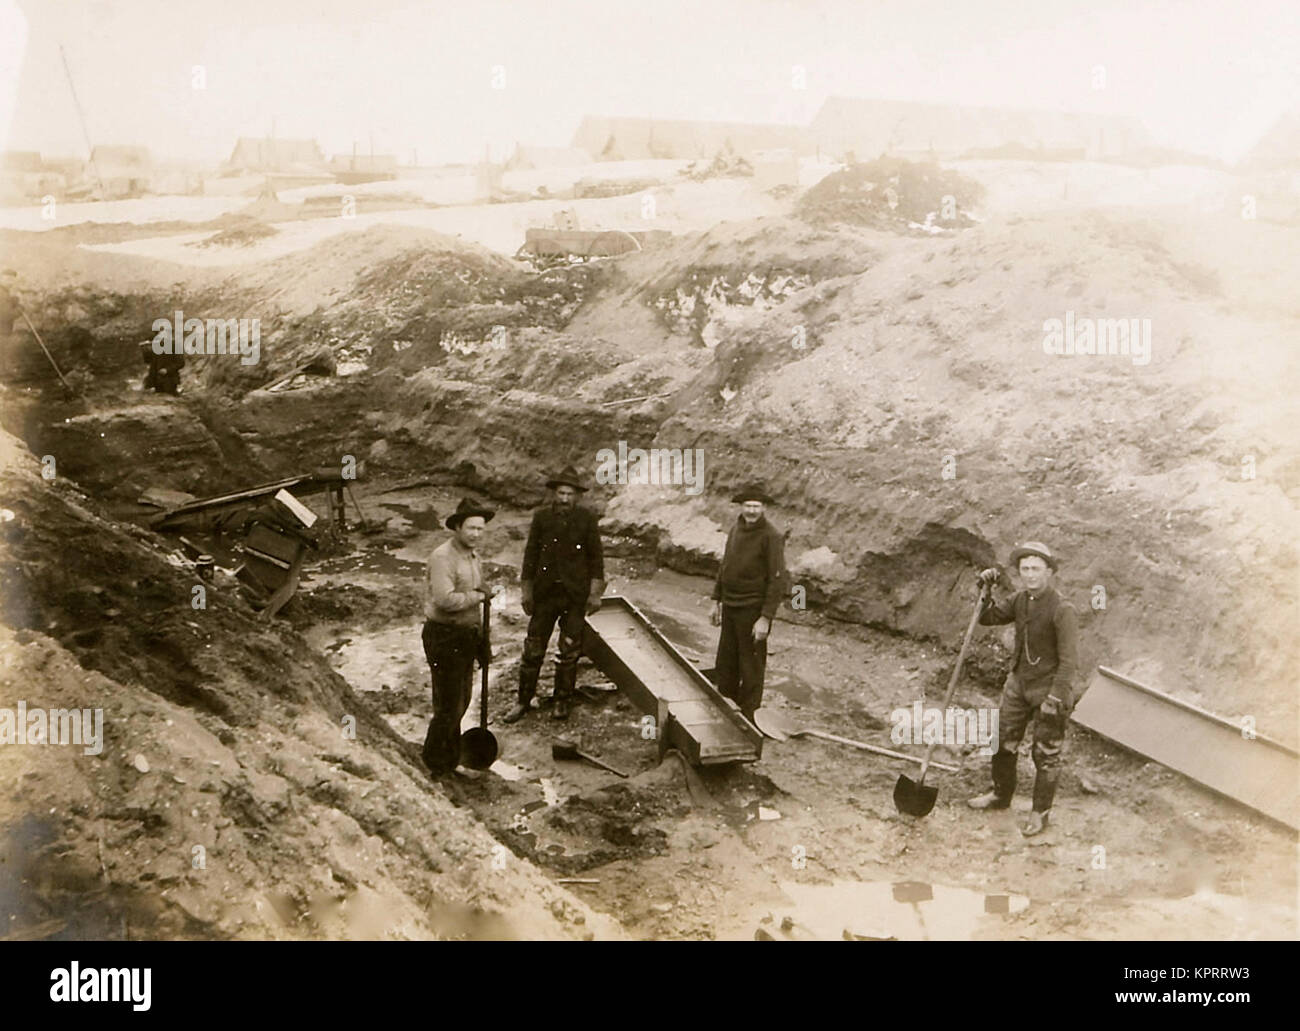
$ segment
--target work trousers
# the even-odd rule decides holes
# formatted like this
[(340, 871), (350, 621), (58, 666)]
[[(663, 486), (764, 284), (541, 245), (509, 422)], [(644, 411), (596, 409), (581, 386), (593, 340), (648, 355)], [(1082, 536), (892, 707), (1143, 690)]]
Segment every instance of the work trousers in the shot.
[(450, 772), (459, 764), (460, 748), (460, 726), (472, 696), (474, 662), (481, 645), (479, 631), (476, 627), (426, 621), (422, 632), (423, 647), (431, 670), (433, 715), (427, 731), (422, 753), (423, 762), (435, 775)]
[(555, 699), (569, 698), (575, 690), (578, 661), (581, 655), (586, 599), (575, 600), (558, 584), (547, 590), (535, 592), (533, 610), (528, 624), (520, 667), (519, 702), (526, 707), (533, 699), (547, 647), (558, 621), (560, 633), (555, 664)]
[(733, 607), (724, 605), (715, 664), (716, 683), (721, 694), (734, 700), (749, 718), (762, 704), (767, 654), (767, 641), (757, 642), (752, 637), (754, 624), (762, 615), (761, 606)]
[(1034, 809), (1043, 812), (1052, 806), (1063, 753), (1065, 725), (1069, 715), (1068, 709), (1055, 718), (1043, 713), (1041, 707), (1051, 688), (1050, 678), (1026, 686), (1013, 671), (1006, 679), (1000, 702), (998, 731), (999, 745), (992, 762), (995, 793), (1007, 800), (1014, 794), (1017, 778), (1015, 757), (1026, 732), (1032, 728), (1031, 754), (1037, 773), (1034, 791)]

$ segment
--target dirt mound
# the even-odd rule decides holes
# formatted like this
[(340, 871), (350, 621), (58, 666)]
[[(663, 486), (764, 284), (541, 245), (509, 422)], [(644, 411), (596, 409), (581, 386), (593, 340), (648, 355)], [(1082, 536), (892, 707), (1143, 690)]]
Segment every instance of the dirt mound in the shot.
[(919, 163), (896, 158), (883, 157), (870, 162), (855, 164), (827, 176), (805, 193), (796, 204), (796, 215), (813, 224), (845, 223), (892, 230), (962, 228), (973, 224), (968, 214), (980, 201), (983, 191), (979, 184), (954, 171), (944, 169), (933, 163)]

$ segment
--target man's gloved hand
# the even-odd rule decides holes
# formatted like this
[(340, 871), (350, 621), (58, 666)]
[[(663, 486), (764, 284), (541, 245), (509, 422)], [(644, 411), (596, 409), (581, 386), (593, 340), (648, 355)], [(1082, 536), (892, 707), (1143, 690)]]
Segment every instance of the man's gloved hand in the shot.
[(522, 597), (521, 602), (522, 608), (525, 614), (531, 616), (533, 612), (533, 586), (531, 581), (522, 581)]
[(771, 621), (766, 617), (761, 617), (753, 624), (753, 637), (756, 642), (762, 642), (766, 640), (770, 632), (771, 626)]
[(722, 622), (722, 603), (719, 601), (715, 601), (711, 612), (710, 619), (711, 625), (715, 626), (720, 626)]

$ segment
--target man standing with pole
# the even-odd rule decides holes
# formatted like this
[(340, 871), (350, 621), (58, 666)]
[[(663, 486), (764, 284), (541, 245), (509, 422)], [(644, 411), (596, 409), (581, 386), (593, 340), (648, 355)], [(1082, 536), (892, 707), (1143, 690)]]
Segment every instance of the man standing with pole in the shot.
[(735, 701), (749, 720), (762, 703), (769, 632), (785, 586), (784, 541), (782, 533), (765, 518), (764, 506), (775, 502), (759, 485), (751, 484), (732, 497), (731, 502), (741, 504), (740, 516), (728, 535), (713, 594), (712, 624), (721, 628), (715, 664), (719, 693)]
[(577, 497), (587, 489), (571, 464), (547, 481), (546, 487), (554, 492), (553, 502), (534, 511), (527, 540), (521, 573), (523, 610), (530, 617), (521, 660), (518, 704), (503, 719), (512, 724), (529, 712), (547, 647), (557, 621), (560, 626), (552, 717), (558, 720), (567, 719), (575, 689), (585, 616), (599, 610), (604, 587), (603, 553), (596, 514), (577, 505)]
[[(1002, 693), (999, 710), (999, 745), (992, 759), (992, 790), (967, 801), (975, 809), (1008, 809), (1017, 784), (1017, 749), (1032, 720), (1033, 739), (1032, 756), (1036, 769), (1032, 811), (1020, 828), (1025, 837), (1040, 834), (1047, 826), (1057, 786), (1066, 722), (1076, 700), (1073, 687), (1077, 671), (1077, 618), (1073, 606), (1061, 598), (1051, 584), (1058, 565), (1045, 543), (1028, 542), (1012, 551), (1010, 559), (1026, 588), (1002, 603), (994, 601), (991, 590), (985, 593), (979, 622), (983, 625), (1015, 624), (1015, 658)], [(999, 579), (1000, 571), (992, 568), (981, 571), (980, 580), (990, 587)]]
[(423, 761), (435, 778), (452, 773), (460, 761), (460, 725), (472, 696), (474, 662), (477, 657), (484, 665), (486, 657), (482, 655), (482, 606), (487, 593), (483, 588), (480, 564), (476, 548), (495, 512), (463, 497), (455, 511), (444, 522), (454, 536), (436, 548), (429, 559), (425, 586), (423, 646), (430, 667), (434, 710), (422, 751)]

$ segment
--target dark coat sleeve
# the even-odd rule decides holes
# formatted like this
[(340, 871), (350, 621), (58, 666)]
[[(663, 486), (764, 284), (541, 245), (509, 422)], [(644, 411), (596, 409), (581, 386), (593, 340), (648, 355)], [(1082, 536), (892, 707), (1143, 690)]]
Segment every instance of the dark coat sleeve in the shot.
[(985, 594), (983, 605), (979, 618), (980, 625), (1003, 625), (1014, 621), (1014, 610), (1016, 595), (1000, 603), (994, 600), (991, 592)]
[(533, 513), (525, 548), (520, 580), (531, 581), (535, 579), (537, 571), (541, 533), (540, 524), (542, 512), (538, 510)]
[(586, 550), (590, 580), (604, 581), (603, 550), (597, 517), (594, 513), (590, 513), (586, 544), (583, 546)]
[(712, 600), (720, 602), (722, 599), (722, 572), (726, 562), (727, 553), (730, 548), (734, 529), (727, 532), (723, 556), (718, 565), (718, 570), (715, 580), (713, 590), (711, 596)]
[(1066, 706), (1070, 706), (1073, 700), (1073, 689), (1078, 667), (1077, 630), (1077, 617), (1074, 607), (1068, 603), (1063, 602), (1058, 605), (1054, 617), (1058, 665), (1054, 674), (1050, 694)]
[(762, 615), (769, 620), (773, 619), (782, 599), (785, 587), (784, 538), (774, 527), (769, 535), (767, 551), (767, 583), (762, 610)]

